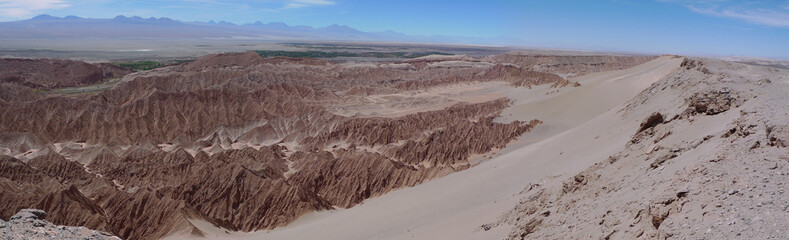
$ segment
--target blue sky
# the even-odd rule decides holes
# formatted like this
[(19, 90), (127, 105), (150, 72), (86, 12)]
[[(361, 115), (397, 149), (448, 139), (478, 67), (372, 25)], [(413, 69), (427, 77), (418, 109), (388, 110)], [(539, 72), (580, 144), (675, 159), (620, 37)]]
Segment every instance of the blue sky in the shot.
[(520, 0), (458, 0), (454, 1), (436, 0), (257, 0), (124, 0), (0, 0), (0, 21), (21, 20), (40, 14), (59, 16), (73, 15), (96, 18), (109, 18), (119, 15), (149, 17), (168, 17), (184, 21), (227, 21), (235, 23), (268, 22), (284, 22), (290, 25), (326, 26), (333, 24), (347, 25), (363, 31), (383, 31), (388, 30), (415, 35), (435, 35), (477, 38), (476, 43), (492, 43), (523, 46), (574, 49), (608, 50), (695, 55), (756, 56), (789, 59), (789, 0), (755, 1), (709, 0)]

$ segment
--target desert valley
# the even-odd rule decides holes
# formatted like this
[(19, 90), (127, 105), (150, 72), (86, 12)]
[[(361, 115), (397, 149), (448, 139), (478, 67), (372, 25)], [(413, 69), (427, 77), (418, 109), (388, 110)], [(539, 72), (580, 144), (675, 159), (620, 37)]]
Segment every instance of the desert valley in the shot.
[[(0, 239), (789, 239), (789, 168), (789, 63), (780, 60), (606, 51), (583, 51), (470, 44), (385, 42), (388, 37), (410, 42), (415, 36), (354, 31), (342, 27), (310, 28), (271, 24), (247, 25), (188, 23), (167, 19), (119, 18), (105, 20), (47, 16), (0, 24), (6, 31), (1, 36), (0, 57)], [(122, 33), (107, 39), (90, 37), (114, 26), (121, 29), (143, 23), (150, 37), (135, 39)], [(269, 39), (214, 39), (216, 34), (262, 36)], [(82, 26), (69, 31), (57, 29), (61, 26)], [(126, 42), (136, 45), (118, 51)], [(67, 34), (85, 34), (84, 40)], [(91, 49), (79, 46), (94, 42)]]

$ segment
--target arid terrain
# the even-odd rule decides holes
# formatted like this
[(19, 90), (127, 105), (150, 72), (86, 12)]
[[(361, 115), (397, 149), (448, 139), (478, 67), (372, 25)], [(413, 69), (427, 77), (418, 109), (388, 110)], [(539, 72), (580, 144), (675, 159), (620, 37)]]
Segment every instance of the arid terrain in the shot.
[(233, 231), (247, 232), (285, 226), (306, 213), (352, 207), (364, 201), (404, 187), (409, 187), (469, 168), (483, 160), (484, 155), (502, 149), (544, 122), (535, 117), (500, 121), (501, 113), (514, 103), (507, 95), (542, 87), (558, 92), (582, 86), (565, 77), (625, 68), (649, 61), (655, 57), (506, 55), (479, 57), (459, 55), (436, 55), (391, 62), (329, 61), (315, 58), (263, 57), (253, 52), (208, 55), (190, 62), (129, 74), (108, 89), (87, 92), (69, 91), (106, 83), (111, 77), (99, 66), (76, 61), (3, 59), (9, 63), (2, 89), (0, 136), (3, 208), (0, 218), (6, 219), (21, 209), (35, 208), (47, 211), (47, 220), (56, 224), (88, 227), (128, 239), (156, 239), (168, 236), (201, 236), (206, 225)]
[(535, 51), (486, 52), (475, 55), (442, 54), (406, 55), (397, 58), (359, 57), (328, 58), (269, 56), (270, 51), (216, 53), (139, 72), (113, 64), (50, 59), (0, 58), (0, 219), (9, 220), (23, 209), (43, 209), (47, 225), (79, 226), (124, 239), (200, 238), (275, 239), (565, 239), (569, 238), (652, 239), (789, 238), (789, 199), (782, 189), (786, 179), (787, 97), (789, 75), (785, 69), (717, 60), (669, 55), (645, 56)]
[(554, 93), (553, 89), (536, 87), (528, 94), (515, 94), (513, 105), (503, 111), (498, 121), (508, 121), (526, 116), (539, 118), (545, 122), (518, 139), (529, 143), (512, 143), (497, 155), (477, 166), (412, 188), (398, 190), (367, 201), (357, 207), (310, 214), (283, 228), (244, 234), (210, 230), (216, 238), (236, 237), (243, 239), (538, 239), (783, 239), (789, 237), (786, 224), (789, 217), (789, 199), (783, 189), (786, 178), (786, 107), (787, 75), (786, 70), (707, 59), (663, 56), (650, 62), (624, 70), (595, 73), (571, 79), (582, 86)]

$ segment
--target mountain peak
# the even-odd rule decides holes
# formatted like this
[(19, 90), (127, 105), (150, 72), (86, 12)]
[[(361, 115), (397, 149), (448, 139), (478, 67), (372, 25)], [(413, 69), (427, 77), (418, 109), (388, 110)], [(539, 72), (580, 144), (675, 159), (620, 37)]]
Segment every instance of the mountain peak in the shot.
[(48, 20), (59, 19), (61, 18), (55, 17), (47, 14), (43, 14), (32, 18), (31, 20)]
[(344, 25), (333, 24), (328, 26), (320, 28), (319, 29), (323, 31), (328, 31), (340, 33), (357, 33), (361, 32), (354, 28), (348, 27), (350, 26)]
[(156, 18), (154, 17), (144, 18), (137, 16), (127, 17), (123, 15), (119, 15), (111, 19), (111, 21), (122, 23), (156, 23), (163, 24), (161, 23), (167, 24), (178, 23), (180, 22), (166, 17)]

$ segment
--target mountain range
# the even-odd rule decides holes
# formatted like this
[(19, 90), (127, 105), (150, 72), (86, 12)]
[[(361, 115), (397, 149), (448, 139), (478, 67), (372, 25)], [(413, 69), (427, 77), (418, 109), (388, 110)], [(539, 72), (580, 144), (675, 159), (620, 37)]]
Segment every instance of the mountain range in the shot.
[(58, 17), (47, 15), (40, 15), (30, 19), (7, 22), (0, 22), (0, 38), (153, 38), (218, 38), (241, 39), (280, 40), (341, 40), (364, 41), (432, 42), (481, 43), (492, 43), (490, 39), (462, 38), (443, 36), (422, 36), (408, 35), (392, 31), (372, 32), (365, 32), (343, 25), (330, 25), (325, 27), (293, 26), (281, 22), (237, 24), (222, 21), (218, 22), (185, 22), (164, 17), (158, 18), (127, 17), (122, 15), (112, 18), (85, 18), (74, 16)]

